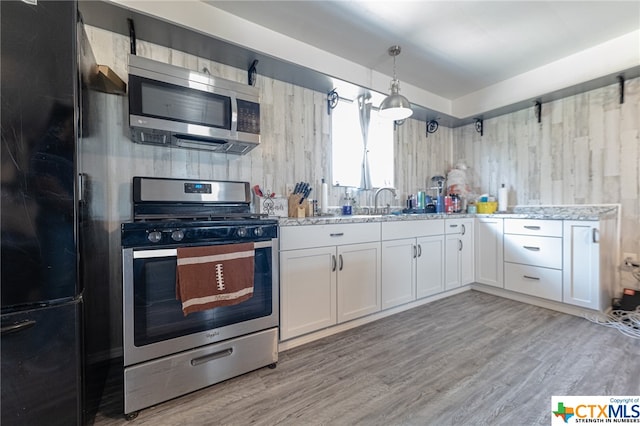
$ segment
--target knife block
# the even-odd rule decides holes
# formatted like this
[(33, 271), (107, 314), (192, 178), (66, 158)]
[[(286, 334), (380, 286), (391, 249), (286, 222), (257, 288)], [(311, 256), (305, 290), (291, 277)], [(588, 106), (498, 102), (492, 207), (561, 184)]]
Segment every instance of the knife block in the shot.
[(300, 201), (302, 198), (302, 194), (291, 194), (288, 199), (288, 216), (292, 218), (302, 218), (306, 217), (306, 214), (309, 209), (309, 203), (307, 198), (301, 204)]

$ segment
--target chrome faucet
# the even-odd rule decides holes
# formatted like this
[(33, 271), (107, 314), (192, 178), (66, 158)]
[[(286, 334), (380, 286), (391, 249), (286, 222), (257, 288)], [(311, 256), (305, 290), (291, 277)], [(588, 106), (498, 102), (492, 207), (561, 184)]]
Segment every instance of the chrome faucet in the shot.
[[(377, 214), (378, 212), (378, 197), (381, 191), (387, 190), (391, 192), (395, 199), (396, 196), (397, 198), (397, 194), (395, 188), (391, 187), (381, 187), (375, 192), (374, 201), (374, 213)], [(387, 206), (387, 213), (389, 213), (390, 207), (388, 203)]]

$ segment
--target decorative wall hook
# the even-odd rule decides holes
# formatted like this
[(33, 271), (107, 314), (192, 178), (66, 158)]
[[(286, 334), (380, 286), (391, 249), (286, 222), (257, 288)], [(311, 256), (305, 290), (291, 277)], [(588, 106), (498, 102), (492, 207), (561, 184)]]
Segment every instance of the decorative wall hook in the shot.
[(480, 136), (483, 136), (483, 120), (479, 118), (476, 118), (475, 121), (475, 129), (479, 134), (480, 132)]
[(431, 120), (426, 122), (426, 137), (428, 137), (428, 134), (431, 133), (435, 133), (438, 129), (439, 125), (438, 121), (434, 120)]
[(535, 106), (535, 115), (538, 123), (541, 123), (541, 109), (542, 105), (540, 101), (535, 101), (534, 108)]
[(256, 58), (252, 63), (248, 70), (248, 84), (251, 86), (255, 86), (256, 80), (257, 71), (256, 66), (259, 62)]
[(130, 40), (130, 53), (134, 55), (136, 55), (136, 41), (135, 28), (133, 19), (129, 18), (126, 20), (128, 21), (128, 25)]
[(339, 98), (339, 96), (335, 88), (332, 91), (328, 92), (327, 97), (327, 109), (328, 115), (331, 115), (331, 110), (335, 108), (337, 105)]
[(619, 103), (622, 104), (624, 103), (624, 91), (625, 79), (623, 75), (620, 75), (616, 78), (618, 78), (619, 86)]
[(397, 130), (397, 127), (403, 125), (405, 123), (406, 119), (401, 119), (403, 120), (394, 120), (394, 131)]

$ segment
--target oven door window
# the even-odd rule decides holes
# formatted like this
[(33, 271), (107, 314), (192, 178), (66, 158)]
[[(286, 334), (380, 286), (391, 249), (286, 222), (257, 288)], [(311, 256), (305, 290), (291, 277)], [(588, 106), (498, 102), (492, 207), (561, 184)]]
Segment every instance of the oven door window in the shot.
[(194, 124), (230, 130), (231, 126), (231, 101), (230, 97), (170, 84), (137, 76), (130, 75), (129, 89), (130, 113), (135, 115), (179, 121)]
[(236, 305), (220, 307), (190, 314), (186, 316), (183, 313), (181, 303), (176, 297), (176, 256), (134, 259), (134, 342), (136, 346), (142, 346), (165, 340), (272, 315), (272, 247), (255, 248), (254, 287), (253, 297)]

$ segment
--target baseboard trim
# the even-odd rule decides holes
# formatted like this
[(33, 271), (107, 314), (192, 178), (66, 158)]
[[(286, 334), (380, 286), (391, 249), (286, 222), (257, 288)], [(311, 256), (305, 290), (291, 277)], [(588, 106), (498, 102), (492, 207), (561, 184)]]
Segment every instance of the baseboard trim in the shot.
[(588, 309), (536, 297), (514, 292), (504, 289), (478, 283), (473, 283), (470, 287), (470, 289), (517, 301), (548, 309), (576, 316), (592, 315), (599, 312), (597, 311)]
[(470, 290), (469, 285), (451, 290), (388, 309), (360, 318), (307, 334), (284, 341), (279, 342), (278, 349), (280, 353), (308, 343), (375, 321), (398, 313), (442, 299)]

